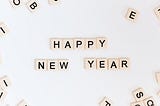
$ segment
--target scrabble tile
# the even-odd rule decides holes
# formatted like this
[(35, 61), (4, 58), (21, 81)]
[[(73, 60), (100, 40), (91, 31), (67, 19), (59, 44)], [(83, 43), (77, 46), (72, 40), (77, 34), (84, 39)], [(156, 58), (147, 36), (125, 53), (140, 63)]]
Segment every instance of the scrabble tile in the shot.
[(35, 70), (40, 71), (41, 70), (46, 71), (47, 69), (47, 60), (45, 59), (35, 59)]
[(50, 59), (46, 61), (48, 61), (48, 68), (46, 68), (50, 71), (54, 71), (59, 69), (58, 64), (58, 60), (54, 59)]
[(13, 8), (15, 8), (21, 6), (23, 4), (23, 0), (9, 0), (9, 1)]
[(51, 50), (55, 50), (62, 49), (62, 39), (58, 38), (51, 38), (50, 41), (50, 48)]
[(8, 76), (4, 76), (0, 78), (0, 87), (4, 90), (5, 90), (9, 87), (11, 86), (11, 81)]
[(48, 0), (48, 3), (52, 5), (57, 4), (61, 1), (59, 0)]
[(106, 97), (105, 97), (99, 102), (99, 106), (112, 106), (113, 104), (111, 100)]
[(108, 69), (111, 70), (118, 70), (119, 68), (119, 59), (117, 58), (109, 58), (108, 61)]
[(103, 48), (108, 48), (108, 42), (107, 38), (103, 37), (98, 37), (97, 39), (96, 37), (97, 44), (97, 48), (100, 48), (98, 49)]
[(75, 49), (78, 50), (76, 49), (80, 50), (84, 50), (85, 46), (85, 39), (81, 38), (75, 38), (74, 41), (74, 49)]
[(143, 102), (144, 101), (138, 101), (140, 102), (135, 102), (131, 103), (131, 106), (145, 106)]
[(74, 40), (72, 39), (62, 39), (62, 49), (68, 49), (73, 50), (74, 48)]
[(157, 84), (159, 84), (160, 86), (160, 72), (156, 72), (155, 75)]
[(107, 59), (103, 58), (99, 58), (96, 60), (97, 64), (96, 67), (97, 65), (97, 70), (107, 70), (108, 68), (108, 66)]
[(87, 70), (94, 70), (98, 67), (96, 67), (97, 62), (96, 64), (96, 58), (85, 58), (84, 61), (84, 68)]
[(155, 101), (153, 97), (148, 97), (150, 98), (146, 98), (144, 101), (145, 106), (157, 106)]
[(28, 1), (26, 5), (28, 9), (32, 12), (34, 12), (39, 9), (40, 5), (38, 1), (36, 0), (32, 0)]
[(119, 65), (120, 69), (124, 70), (128, 70), (130, 66), (130, 59), (128, 58), (119, 58)]
[(7, 95), (7, 91), (5, 90), (0, 89), (0, 102), (3, 102)]
[(91, 39), (87, 38), (89, 39), (85, 39), (85, 49), (96, 49), (97, 45), (96, 38), (89, 38)]
[(58, 70), (61, 70), (59, 71), (64, 70), (68, 70), (69, 68), (69, 60), (67, 59), (58, 59)]
[(142, 101), (146, 98), (148, 97), (143, 88), (138, 88), (136, 89), (132, 92), (133, 96), (134, 97), (136, 101)]
[(138, 20), (139, 12), (136, 10), (131, 8), (130, 7), (127, 11), (125, 18), (130, 21), (132, 22), (136, 22), (137, 18)]
[(29, 105), (25, 100), (21, 100), (17, 105), (18, 106), (29, 106)]
[(160, 6), (157, 6), (154, 10), (154, 12), (158, 19), (160, 19)]
[(0, 24), (0, 37), (4, 36), (9, 33), (9, 29), (8, 29), (7, 25), (2, 22)]

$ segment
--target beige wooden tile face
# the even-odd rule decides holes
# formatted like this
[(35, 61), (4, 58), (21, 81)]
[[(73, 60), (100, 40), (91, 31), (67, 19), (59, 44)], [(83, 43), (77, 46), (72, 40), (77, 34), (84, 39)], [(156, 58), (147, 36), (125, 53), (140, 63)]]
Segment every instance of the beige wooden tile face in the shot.
[(136, 89), (132, 92), (133, 96), (134, 97), (136, 101), (141, 101), (145, 99), (146, 97), (147, 99), (147, 95), (143, 89), (144, 88), (139, 88), (137, 89)]
[(119, 58), (119, 65), (120, 69), (124, 70), (128, 70), (130, 66), (130, 59), (128, 58)]
[(99, 106), (113, 106), (113, 104), (111, 100), (110, 100), (106, 97), (105, 97), (99, 102)]
[(107, 38), (103, 37), (99, 37), (96, 39), (97, 43), (97, 48), (99, 49), (103, 49), (101, 48), (105, 49), (103, 48), (108, 48), (108, 42)]
[(143, 102), (144, 101), (139, 101), (141, 102), (135, 102), (131, 103), (131, 106), (145, 106)]
[(119, 68), (119, 59), (117, 58), (109, 58), (108, 61), (108, 69), (111, 70), (118, 70)]
[(160, 86), (160, 72), (156, 72), (155, 74), (156, 80), (156, 81)]
[(108, 68), (107, 59), (103, 58), (98, 58), (97, 60), (96, 58), (97, 65), (96, 63), (97, 69), (98, 70), (107, 70)]
[(9, 33), (9, 29), (8, 29), (7, 25), (2, 22), (0, 24), (0, 37), (2, 37)]
[(84, 61), (84, 68), (87, 70), (93, 70), (97, 69), (96, 64), (96, 58), (85, 58)]
[(144, 102), (145, 106), (157, 106), (155, 101), (153, 97), (150, 97), (144, 100)]
[(93, 38), (89, 39), (90, 38), (86, 39), (85, 40), (85, 49), (96, 49), (97, 44), (96, 39), (97, 38)]
[(25, 100), (21, 100), (17, 105), (18, 106), (29, 106), (29, 105)]
[(81, 38), (75, 38), (74, 41), (74, 49), (77, 50), (84, 50), (85, 48), (85, 39)]
[(50, 49), (53, 50), (57, 50), (62, 49), (62, 39), (58, 38), (51, 38), (50, 41)]
[(50, 59), (46, 61), (48, 61), (48, 69), (46, 70), (53, 71), (58, 70), (59, 69), (58, 64), (58, 60), (54, 59)]
[(160, 19), (160, 6), (157, 6), (154, 10), (155, 13), (158, 19)]
[(74, 40), (72, 39), (62, 39), (62, 49), (64, 49), (73, 50), (74, 48)]
[(3, 102), (7, 95), (7, 92), (4, 90), (0, 89), (0, 102)]
[(40, 5), (38, 1), (36, 0), (30, 0), (29, 3), (28, 1), (26, 5), (28, 9), (32, 12), (35, 12), (38, 8), (39, 10)]
[(58, 59), (58, 70), (61, 70), (59, 71), (64, 70), (65, 71), (69, 69), (69, 60), (67, 59)]
[(48, 3), (52, 5), (54, 5), (60, 3), (60, 0), (48, 0)]
[(9, 1), (13, 8), (15, 8), (21, 6), (23, 4), (23, 0), (9, 0)]
[(6, 76), (4, 76), (0, 78), (0, 87), (4, 90), (5, 90), (9, 87), (11, 86), (11, 80)]
[(45, 59), (35, 59), (35, 70), (40, 71), (44, 70), (45, 72), (47, 69), (47, 60)]
[(138, 18), (139, 14), (139, 12), (134, 9), (130, 8), (127, 10), (126, 16), (125, 16), (127, 20), (134, 22), (136, 22)]

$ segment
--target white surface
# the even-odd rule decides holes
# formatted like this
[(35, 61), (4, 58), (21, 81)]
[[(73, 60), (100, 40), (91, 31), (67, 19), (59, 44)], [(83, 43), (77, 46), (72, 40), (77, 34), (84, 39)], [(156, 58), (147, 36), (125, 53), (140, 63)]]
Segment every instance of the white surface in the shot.
[[(0, 38), (0, 52), (3, 62), (0, 66), (0, 76), (7, 75), (12, 79), (12, 86), (9, 90), (5, 103), (13, 106), (19, 102), (23, 98), (32, 106), (98, 106), (98, 102), (105, 96), (109, 97), (114, 102), (114, 106), (129, 106), (130, 102), (134, 101), (132, 94), (131, 95), (132, 90), (138, 87), (143, 87), (149, 95), (154, 96), (158, 105), (160, 106), (159, 99), (156, 95), (157, 91), (160, 90), (160, 86), (157, 85), (154, 78), (154, 72), (160, 69), (160, 52), (159, 48), (160, 42), (160, 22), (154, 14), (153, 9), (160, 4), (160, 1), (156, 0), (141, 0), (137, 1), (123, 0), (62, 0), (61, 4), (54, 6), (48, 5), (47, 0), (39, 0), (41, 7), (36, 13), (30, 13), (26, 6), (22, 6), (19, 8), (13, 9), (7, 0), (0, 0), (0, 21), (4, 21), (10, 28), (10, 33), (4, 38)], [(98, 36), (106, 36), (109, 40), (109, 48), (106, 50), (86, 51), (56, 51), (54, 52), (49, 49), (49, 38), (54, 37), (96, 37)], [(107, 71), (103, 72), (93, 71), (85, 71), (83, 68), (83, 57), (120, 57), (122, 56), (127, 57), (127, 56), (131, 58), (131, 70), (127, 72), (123, 71), (115, 72)], [(71, 60), (69, 72), (36, 72), (33, 67), (35, 58), (67, 58)], [(125, 20), (124, 16), (129, 6), (140, 11), (140, 16), (136, 24), (130, 22)]]

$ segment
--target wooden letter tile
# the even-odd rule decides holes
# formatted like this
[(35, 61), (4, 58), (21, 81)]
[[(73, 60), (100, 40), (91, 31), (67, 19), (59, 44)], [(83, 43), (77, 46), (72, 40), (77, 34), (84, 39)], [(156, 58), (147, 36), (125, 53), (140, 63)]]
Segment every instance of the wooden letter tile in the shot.
[(138, 101), (140, 102), (135, 102), (131, 103), (131, 106), (145, 106), (143, 102), (144, 101)]
[(62, 49), (62, 39), (58, 38), (51, 38), (50, 41), (50, 48), (51, 50), (55, 50)]
[(158, 19), (160, 19), (160, 6), (157, 6), (154, 10), (155, 13)]
[(29, 105), (25, 100), (21, 100), (17, 105), (18, 106), (29, 106)]
[(29, 3), (28, 1), (26, 5), (28, 9), (32, 12), (35, 12), (38, 8), (39, 10), (40, 5), (37, 0), (30, 0)]
[(99, 37), (98, 39), (97, 37), (97, 48), (107, 48), (108, 47), (108, 43), (107, 38), (103, 37)]
[(58, 60), (54, 59), (49, 59), (48, 62), (48, 69), (49, 71), (53, 71), (58, 70)]
[(96, 49), (97, 45), (96, 38), (93, 38), (89, 39), (85, 39), (85, 49)]
[(157, 106), (155, 101), (153, 97), (150, 97), (144, 100), (144, 102), (145, 106)]
[(3, 102), (7, 95), (7, 91), (0, 89), (0, 102)]
[(104, 59), (98, 58), (97, 61), (97, 70), (107, 70), (108, 68), (107, 64), (108, 66), (107, 62), (107, 59), (103, 58)]
[(64, 70), (68, 70), (69, 68), (69, 60), (67, 59), (59, 59), (57, 65), (58, 63), (58, 70), (61, 70), (59, 71)]
[(0, 87), (4, 90), (5, 90), (9, 87), (11, 86), (11, 82), (9, 78), (10, 77), (4, 76), (0, 78)]
[(139, 12), (131, 8), (129, 8), (126, 14), (126, 19), (133, 22), (137, 22), (136, 21), (139, 15)]
[(23, 2), (23, 0), (9, 0), (9, 1), (13, 8), (15, 8), (21, 6)]
[(128, 70), (130, 66), (130, 59), (128, 58), (119, 58), (119, 63), (120, 67), (119, 65), (120, 69), (124, 70)]
[(56, 4), (60, 2), (60, 0), (48, 0), (48, 3), (52, 5)]
[(156, 72), (155, 74), (156, 80), (156, 81), (160, 86), (160, 72)]
[(74, 47), (74, 40), (72, 39), (62, 39), (62, 44), (63, 48), (61, 49), (73, 49)]
[(111, 100), (106, 97), (105, 97), (99, 102), (99, 106), (112, 106), (113, 104)]
[(2, 22), (0, 24), (0, 35), (1, 37), (6, 35), (7, 33), (8, 35), (9, 30), (7, 26), (7, 25)]
[(96, 65), (96, 58), (85, 58), (84, 61), (84, 68), (87, 70), (95, 70), (97, 68)]
[(41, 70), (42, 72), (42, 70), (46, 71), (47, 69), (47, 60), (45, 59), (35, 59), (35, 70), (40, 71)]
[(74, 49), (77, 49), (75, 50), (79, 49), (84, 50), (85, 46), (85, 40), (82, 38), (75, 38), (74, 41)]
[(147, 99), (147, 95), (143, 89), (144, 88), (140, 88), (136, 89), (132, 92), (133, 96), (134, 97), (136, 101), (143, 101), (146, 97)]
[(109, 58), (108, 61), (108, 69), (111, 70), (118, 70), (119, 68), (119, 59), (117, 58)]

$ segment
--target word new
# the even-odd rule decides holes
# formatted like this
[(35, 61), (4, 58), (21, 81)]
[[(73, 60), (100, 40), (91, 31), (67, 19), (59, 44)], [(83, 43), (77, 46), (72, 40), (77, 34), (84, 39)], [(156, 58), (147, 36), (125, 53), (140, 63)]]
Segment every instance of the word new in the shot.
[(84, 68), (87, 70), (119, 70), (117, 69), (124, 70), (129, 69), (130, 65), (129, 63), (130, 63), (129, 61), (130, 59), (126, 57), (124, 58), (107, 58), (109, 59), (105, 58), (96, 58), (98, 59), (94, 58), (85, 58), (84, 61)]
[(76, 49), (94, 49), (107, 48), (107, 38), (103, 37), (99, 37), (97, 38), (89, 38), (91, 39), (87, 38), (61, 38), (63, 39), (59, 38), (51, 38), (50, 41), (50, 49), (52, 50), (63, 49), (67, 49), (71, 50)]
[(35, 59), (35, 70), (40, 70), (44, 71), (51, 70), (49, 71), (60, 70), (68, 70), (69, 64), (69, 60), (67, 59)]

